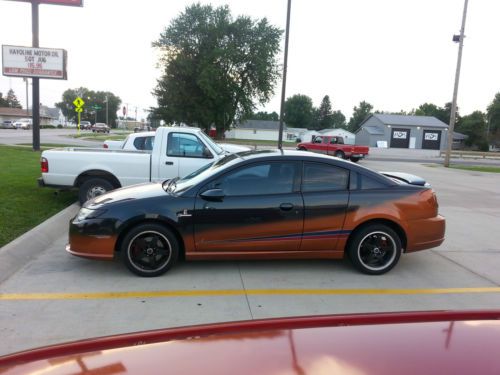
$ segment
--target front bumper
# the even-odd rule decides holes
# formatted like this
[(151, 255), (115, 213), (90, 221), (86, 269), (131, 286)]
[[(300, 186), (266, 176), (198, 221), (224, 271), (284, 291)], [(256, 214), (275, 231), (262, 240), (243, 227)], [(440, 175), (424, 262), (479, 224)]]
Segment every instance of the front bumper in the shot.
[(110, 260), (114, 258), (115, 248), (117, 239), (117, 235), (106, 229), (110, 227), (103, 220), (99, 219), (86, 220), (81, 222), (75, 222), (73, 218), (70, 222), (69, 235), (69, 242), (66, 247), (66, 251), (71, 254), (76, 256), (93, 259)]

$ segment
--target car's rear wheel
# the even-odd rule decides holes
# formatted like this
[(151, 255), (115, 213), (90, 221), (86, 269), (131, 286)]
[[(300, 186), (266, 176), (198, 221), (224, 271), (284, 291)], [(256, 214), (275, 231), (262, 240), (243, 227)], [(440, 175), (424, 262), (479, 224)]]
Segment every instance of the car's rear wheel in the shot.
[(304, 147), (299, 147), (298, 151), (299, 150), (302, 151), (306, 151), (308, 150)]
[(345, 156), (343, 152), (339, 150), (335, 152), (334, 156), (339, 158), (344, 159)]
[(177, 261), (179, 250), (179, 244), (175, 235), (168, 229), (158, 224), (147, 223), (136, 226), (126, 235), (122, 242), (121, 249), (122, 258), (128, 269), (137, 275), (144, 277), (151, 277), (158, 276), (164, 273)]
[(79, 189), (79, 198), (80, 204), (86, 203), (86, 201), (96, 197), (114, 189), (115, 188), (108, 180), (101, 178), (95, 177), (97, 178), (90, 178), (86, 180), (82, 184)]
[(356, 163), (357, 162), (361, 159), (358, 157), (350, 157), (350, 159), (351, 161)]
[(354, 266), (364, 273), (374, 275), (384, 274), (393, 268), (399, 260), (402, 249), (402, 244), (401, 240), (396, 232), (388, 226), (381, 224), (372, 224), (356, 232), (349, 242), (347, 252), (350, 259)]

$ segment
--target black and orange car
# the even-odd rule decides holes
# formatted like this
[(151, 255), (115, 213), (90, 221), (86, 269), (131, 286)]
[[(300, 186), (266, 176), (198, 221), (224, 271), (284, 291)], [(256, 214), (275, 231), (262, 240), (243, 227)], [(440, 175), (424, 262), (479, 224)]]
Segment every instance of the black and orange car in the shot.
[(438, 205), (435, 193), (425, 181), (417, 177), (399, 173), (378, 173), (356, 164), (327, 156), (298, 151), (265, 150), (231, 154), (181, 179), (168, 180), (162, 183), (149, 183), (116, 190), (88, 201), (70, 224), (68, 252), (78, 256), (99, 259), (112, 259), (118, 253), (130, 270), (141, 276), (157, 276), (168, 270), (181, 254), (188, 260), (225, 259), (295, 259), (318, 258), (326, 259), (343, 258), (345, 253), (357, 268), (366, 274), (383, 274), (395, 266), (402, 252), (411, 252), (439, 246), (444, 240), (445, 219), (438, 214)]

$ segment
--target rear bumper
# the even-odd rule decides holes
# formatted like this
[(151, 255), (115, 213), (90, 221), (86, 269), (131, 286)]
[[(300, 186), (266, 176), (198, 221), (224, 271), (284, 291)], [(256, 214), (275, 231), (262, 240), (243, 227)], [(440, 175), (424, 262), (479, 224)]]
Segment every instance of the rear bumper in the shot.
[(445, 238), (446, 221), (444, 217), (438, 214), (436, 217), (428, 219), (422, 219), (409, 222), (408, 234), (406, 252), (411, 252), (423, 250), (439, 246), (444, 242)]

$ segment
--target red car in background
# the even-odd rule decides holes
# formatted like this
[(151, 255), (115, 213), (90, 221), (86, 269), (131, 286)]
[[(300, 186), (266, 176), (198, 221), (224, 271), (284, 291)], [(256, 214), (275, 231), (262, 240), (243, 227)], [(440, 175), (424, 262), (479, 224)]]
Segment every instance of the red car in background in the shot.
[(356, 162), (365, 157), (368, 156), (369, 150), (368, 146), (357, 146), (348, 144), (344, 144), (343, 138), (339, 136), (317, 136), (313, 138), (312, 142), (304, 142), (297, 145), (297, 150), (310, 151), (330, 155), (345, 159), (349, 159), (354, 162)]
[(435, 311), (370, 314), (338, 315), (270, 319), (175, 328), (106, 337), (53, 346), (0, 357), (0, 373), (11, 374), (208, 374), (356, 374), (500, 374), (500, 357), (497, 352), (500, 345), (500, 311), (471, 311), (465, 312)]

